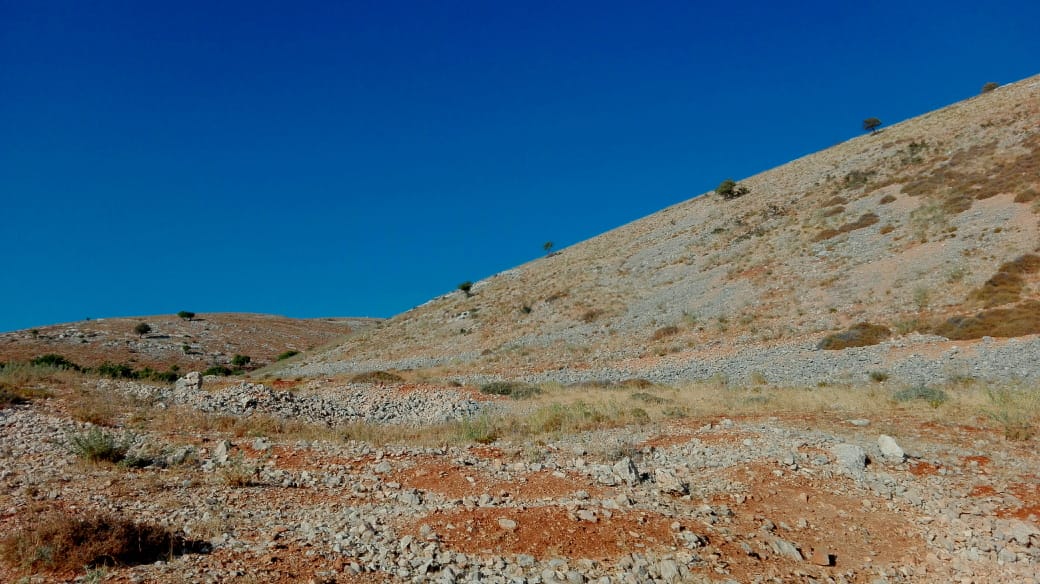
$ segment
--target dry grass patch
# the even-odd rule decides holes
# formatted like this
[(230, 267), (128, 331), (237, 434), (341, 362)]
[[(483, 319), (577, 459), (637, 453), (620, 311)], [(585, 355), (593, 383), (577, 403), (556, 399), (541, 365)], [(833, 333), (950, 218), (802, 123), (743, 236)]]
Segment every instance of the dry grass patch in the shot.
[(45, 509), (36, 511), (26, 526), (0, 541), (0, 556), (6, 564), (26, 573), (46, 572), (67, 573), (100, 566), (145, 564), (168, 559), (177, 554), (206, 549), (200, 542), (192, 542), (164, 528), (97, 513), (76, 516), (60, 510)]
[(985, 336), (996, 337), (1016, 337), (1040, 333), (1040, 301), (1029, 301), (1013, 307), (986, 310), (971, 316), (956, 316), (933, 328), (933, 333), (955, 340), (965, 340), (981, 338)]
[(818, 343), (817, 348), (827, 350), (839, 350), (847, 348), (869, 346), (878, 344), (887, 339), (891, 336), (891, 331), (886, 327), (865, 322), (861, 322), (845, 331), (828, 335)]
[(879, 216), (872, 212), (863, 214), (855, 221), (842, 225), (836, 229), (830, 228), (820, 231), (813, 239), (814, 242), (818, 242), (833, 238), (839, 235), (868, 227), (877, 223), (880, 221)]
[(978, 289), (971, 294), (971, 300), (978, 302), (985, 308), (989, 308), (1017, 302), (1025, 288), (1024, 275), (1033, 274), (1040, 271), (1040, 256), (1032, 254), (1025, 254), (1000, 266), (995, 274)]
[(372, 384), (401, 383), (405, 381), (404, 378), (397, 374), (385, 371), (371, 371), (357, 374), (350, 378), (350, 382), (360, 384), (365, 383)]

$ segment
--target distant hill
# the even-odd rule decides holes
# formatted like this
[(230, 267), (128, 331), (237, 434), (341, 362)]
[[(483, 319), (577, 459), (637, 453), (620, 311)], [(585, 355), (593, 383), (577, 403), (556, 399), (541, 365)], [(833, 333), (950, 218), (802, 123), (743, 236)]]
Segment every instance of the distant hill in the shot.
[[(171, 315), (99, 319), (30, 329), (0, 334), (0, 362), (24, 361), (46, 354), (58, 354), (81, 366), (93, 367), (105, 362), (164, 370), (175, 364), (185, 371), (204, 369), (213, 365), (228, 365), (235, 354), (250, 356), (252, 366), (269, 363), (288, 351), (306, 351), (374, 325), (378, 319), (347, 318), (296, 319), (270, 315), (235, 313), (208, 313), (195, 315), (190, 321)], [(148, 324), (151, 331), (142, 335), (134, 331), (140, 323)]]
[(1028, 337), (1040, 331), (1040, 258), (1035, 257), (1040, 241), (1040, 77), (1031, 77), (904, 122), (888, 126), (738, 182), (735, 199), (709, 192), (568, 248), (475, 283), (470, 295), (456, 290), (354, 336), (350, 343), (312, 355), (292, 371), (308, 374), (387, 368), (440, 368), (447, 373), (463, 375), (540, 376), (544, 379), (593, 376), (600, 368), (635, 375), (669, 374), (673, 378), (704, 378), (720, 371), (747, 372), (718, 364), (729, 356), (744, 362), (767, 351), (799, 350), (802, 359), (819, 345), (835, 349), (861, 338), (867, 342), (909, 338), (947, 350), (953, 341), (970, 344), (983, 337)]

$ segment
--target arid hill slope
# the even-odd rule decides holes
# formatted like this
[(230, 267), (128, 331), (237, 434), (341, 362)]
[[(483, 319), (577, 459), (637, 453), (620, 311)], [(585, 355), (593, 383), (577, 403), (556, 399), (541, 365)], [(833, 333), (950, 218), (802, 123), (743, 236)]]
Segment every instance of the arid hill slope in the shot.
[(749, 194), (729, 200), (709, 192), (551, 255), (474, 283), (471, 296), (456, 290), (361, 334), (346, 345), (314, 355), (295, 372), (312, 374), (380, 368), (449, 367), (460, 373), (576, 371), (625, 362), (652, 368), (656, 362), (698, 358), (759, 347), (814, 344), (859, 322), (869, 322), (896, 337), (914, 332), (958, 339), (1022, 336), (1040, 332), (1038, 293), (1040, 260), (1028, 257), (1016, 264), (1008, 263), (1037, 251), (1040, 186), (1040, 77), (1033, 77), (846, 142), (740, 181)]
[[(58, 354), (81, 366), (93, 367), (105, 362), (164, 370), (175, 364), (185, 371), (205, 369), (210, 366), (227, 364), (235, 354), (248, 355), (255, 364), (267, 363), (286, 351), (295, 350), (300, 352), (315, 348), (375, 324), (377, 319), (348, 318), (295, 319), (271, 315), (236, 313), (206, 313), (187, 320), (171, 315), (100, 319), (42, 327), (0, 334), (0, 362), (24, 361), (46, 354)], [(139, 323), (147, 323), (152, 330), (140, 336), (134, 329)]]

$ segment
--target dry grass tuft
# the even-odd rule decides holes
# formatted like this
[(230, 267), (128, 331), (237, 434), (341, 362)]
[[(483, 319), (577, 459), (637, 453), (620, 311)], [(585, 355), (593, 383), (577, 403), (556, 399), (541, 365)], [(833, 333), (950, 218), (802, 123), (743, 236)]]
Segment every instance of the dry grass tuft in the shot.
[(388, 383), (401, 383), (405, 381), (400, 375), (384, 371), (371, 371), (354, 375), (350, 380), (351, 383), (367, 383), (371, 384)]
[(1013, 307), (985, 310), (973, 316), (955, 316), (932, 329), (935, 334), (954, 340), (978, 339), (985, 336), (996, 337), (1016, 337), (1040, 333), (1040, 301), (1029, 301)]
[(978, 289), (971, 294), (971, 300), (978, 302), (985, 308), (991, 308), (1017, 302), (1025, 288), (1025, 281), (1022, 276), (1040, 271), (1040, 256), (1032, 254), (1025, 254), (1000, 266), (995, 274)]
[(651, 338), (654, 341), (658, 341), (678, 334), (681, 330), (676, 326), (673, 325), (660, 328), (654, 331)]
[(819, 349), (830, 350), (839, 350), (847, 348), (875, 345), (885, 340), (891, 336), (891, 331), (886, 327), (865, 322), (861, 322), (845, 331), (829, 335), (820, 341), (817, 346)]
[(138, 565), (168, 559), (174, 555), (190, 551), (200, 551), (202, 546), (196, 542), (188, 542), (182, 537), (163, 528), (96, 513), (80, 516), (74, 516), (59, 510), (40, 510), (27, 526), (0, 541), (0, 559), (15, 568), (30, 573), (42, 571), (53, 572), (68, 572), (106, 565)]
[(823, 241), (837, 236), (841, 234), (868, 227), (877, 223), (881, 220), (875, 213), (865, 213), (859, 217), (856, 221), (847, 223), (836, 229), (829, 228), (821, 231), (812, 239), (815, 242)]

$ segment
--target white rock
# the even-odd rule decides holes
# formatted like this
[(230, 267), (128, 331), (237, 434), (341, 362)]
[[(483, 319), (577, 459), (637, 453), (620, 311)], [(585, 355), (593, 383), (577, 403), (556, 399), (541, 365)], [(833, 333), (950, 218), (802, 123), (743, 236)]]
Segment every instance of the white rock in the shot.
[(878, 439), (878, 445), (882, 454), (886, 459), (901, 462), (905, 459), (905, 454), (903, 450), (893, 438), (887, 435), (880, 435)]

